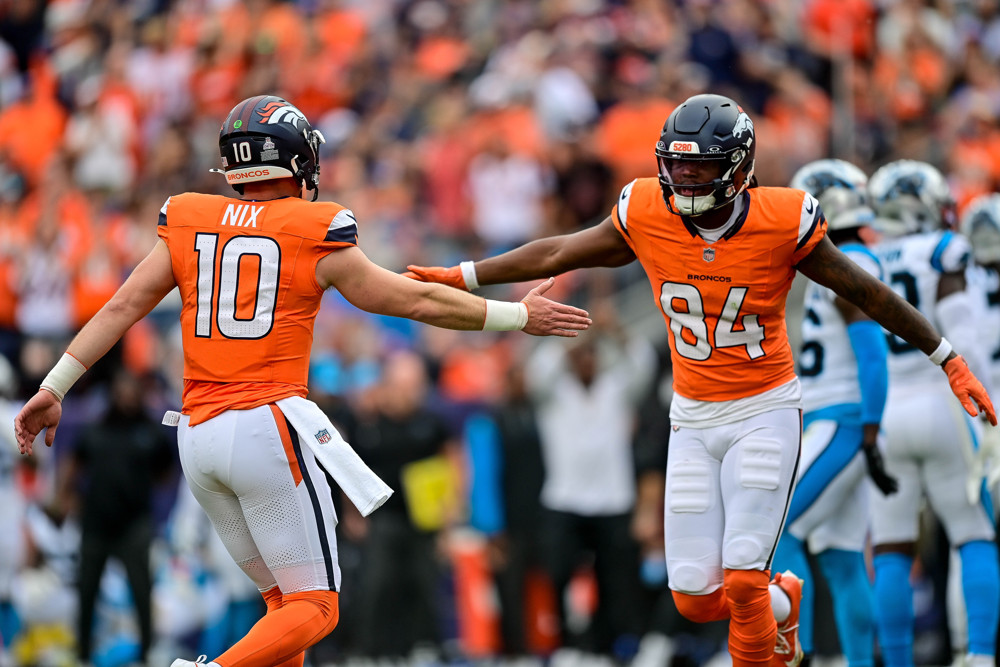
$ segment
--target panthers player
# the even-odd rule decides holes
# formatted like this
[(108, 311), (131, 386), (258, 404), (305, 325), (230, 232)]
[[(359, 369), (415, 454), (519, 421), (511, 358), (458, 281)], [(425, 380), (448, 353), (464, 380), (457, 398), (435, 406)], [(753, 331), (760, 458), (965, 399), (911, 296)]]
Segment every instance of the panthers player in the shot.
[[(802, 387), (804, 436), (796, 488), (774, 560), (776, 570), (791, 569), (804, 580), (799, 633), (805, 655), (812, 654), (814, 603), (806, 546), (816, 556), (820, 569), (830, 585), (840, 644), (850, 667), (872, 667), (874, 660), (874, 599), (863, 555), (868, 533), (868, 488), (865, 471), (883, 493), (894, 493), (897, 483), (885, 472), (877, 442), (888, 382), (886, 341), (880, 327), (857, 307), (811, 280), (807, 285), (798, 372)], [(872, 224), (875, 215), (867, 202), (866, 175), (852, 163), (827, 158), (807, 164), (794, 175), (790, 185), (816, 197), (828, 219), (829, 238), (856, 264), (880, 281), (883, 277), (880, 262), (861, 240), (861, 231)]]
[(973, 267), (968, 273), (970, 282), (984, 297), (985, 312), (981, 313), (979, 322), (981, 330), (987, 332), (987, 351), (991, 372), (991, 379), (994, 388), (1000, 387), (1000, 194), (994, 193), (979, 196), (968, 205), (961, 219), (960, 232), (968, 239), (972, 249)]
[[(970, 203), (961, 219), (960, 231), (971, 243), (973, 263), (967, 271), (968, 287), (974, 291), (980, 309), (976, 315), (978, 334), (986, 344), (985, 350), (990, 368), (993, 388), (1000, 387), (1000, 194), (989, 194), (978, 197)], [(1000, 430), (988, 427), (983, 430), (981, 443), (971, 460), (971, 470), (966, 482), (966, 492), (970, 502), (978, 502), (985, 489), (990, 491), (985, 497), (992, 502), (994, 517), (998, 516), (997, 484), (1000, 480)], [(965, 622), (966, 608), (961, 582), (961, 562), (954, 547), (950, 554), (948, 577), (948, 617), (953, 649), (956, 653), (956, 664), (963, 664), (968, 640), (968, 629)]]
[[(913, 665), (913, 591), (910, 582), (922, 497), (926, 497), (962, 560), (962, 587), (966, 599), (969, 641), (967, 665), (993, 665), (1000, 598), (1000, 578), (991, 512), (981, 503), (970, 502), (965, 491), (971, 453), (976, 446), (978, 425), (962, 413), (936, 373), (928, 372), (919, 350), (910, 342), (893, 335), (888, 337), (890, 385), (883, 424), (886, 432), (885, 462), (888, 472), (899, 480), (899, 492), (890, 497), (874, 497), (872, 524), (878, 633), (884, 661), (890, 667)], [(905, 232), (903, 236), (883, 240), (877, 250), (890, 285), (931, 321), (938, 323), (979, 376), (988, 382), (989, 376), (975, 319), (974, 294), (965, 288), (970, 249), (967, 240), (953, 231), (955, 205), (942, 173), (927, 163), (901, 159), (881, 167), (869, 180), (869, 193), (877, 216), (884, 230)]]
[[(978, 330), (986, 345), (985, 351), (990, 370), (990, 377), (994, 390), (1000, 387), (1000, 194), (981, 195), (971, 202), (962, 218), (960, 230), (971, 244), (974, 264), (968, 271), (969, 282), (979, 295), (979, 304), (982, 310), (977, 316)], [(994, 503), (994, 514), (998, 514), (996, 504), (1000, 498), (995, 493), (997, 484), (1000, 480), (1000, 430), (987, 428), (984, 432), (982, 446), (973, 462), (973, 472), (967, 483), (967, 491), (970, 498), (975, 499), (982, 486), (981, 482), (984, 475)]]
[(586, 267), (624, 265), (638, 259), (646, 272), (669, 331), (674, 391), (665, 501), (665, 537), (669, 580), (679, 611), (696, 622), (730, 619), (729, 649), (736, 667), (770, 664), (794, 667), (803, 656), (797, 636), (800, 583), (793, 573), (778, 574), (769, 586), (771, 560), (788, 508), (798, 463), (801, 433), (801, 396), (785, 326), (784, 304), (796, 270), (835, 292), (932, 357), (928, 367), (943, 364), (956, 392), (973, 415), (978, 407), (995, 420), (988, 396), (960, 357), (921, 315), (878, 280), (852, 262), (826, 237), (827, 223), (815, 198), (797, 189), (753, 187), (756, 140), (752, 119), (736, 102), (724, 96), (708, 94), (690, 97), (668, 116), (655, 149), (658, 178), (639, 178), (624, 187), (608, 218), (596, 226), (573, 234), (540, 239), (493, 258), (448, 268), (411, 266), (411, 277), (473, 290), (480, 284), (517, 282)]
[[(542, 298), (551, 281), (531, 291), (522, 303), (492, 302), (442, 286), (417, 284), (371, 263), (357, 245), (357, 224), (351, 211), (333, 202), (316, 202), (321, 136), (296, 107), (277, 97), (261, 95), (239, 102), (222, 124), (219, 141), (225, 178), (240, 196), (236, 198), (188, 193), (169, 198), (159, 214), (159, 241), (116, 294), (78, 334), (63, 357), (15, 419), (15, 433), (22, 453), (31, 454), (34, 437), (46, 428), (45, 443), (51, 445), (61, 414), (61, 399), (78, 377), (177, 285), (182, 297), (181, 323), (185, 364), (182, 414), (177, 416), (179, 453), (187, 482), (235, 561), (254, 582), (267, 602), (267, 613), (246, 636), (208, 665), (227, 667), (302, 666), (306, 649), (330, 632), (338, 621), (339, 571), (330, 475), (365, 515), (379, 506), (391, 492), (357, 457), (316, 405), (305, 399), (313, 326), (324, 290), (334, 287), (351, 303), (370, 312), (406, 317), (454, 329), (523, 330), (531, 334), (572, 336), (590, 324), (585, 312)], [(196, 663), (178, 658), (172, 667), (190, 667)], [(311, 190), (313, 203), (302, 199)]]

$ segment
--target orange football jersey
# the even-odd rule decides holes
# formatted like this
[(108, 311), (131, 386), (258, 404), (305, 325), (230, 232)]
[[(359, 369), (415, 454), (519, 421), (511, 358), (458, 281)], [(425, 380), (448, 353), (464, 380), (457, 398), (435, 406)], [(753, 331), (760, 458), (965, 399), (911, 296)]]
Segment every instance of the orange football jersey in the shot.
[(314, 323), (323, 292), (314, 275), (318, 261), (333, 250), (357, 244), (357, 224), (351, 211), (337, 204), (288, 198), (265, 201), (247, 201), (219, 196), (188, 193), (169, 198), (160, 211), (158, 233), (170, 250), (173, 273), (182, 298), (181, 324), (185, 364), (184, 372), (183, 413), (190, 415), (192, 426), (230, 409), (249, 409), (293, 395), (305, 396)]
[(675, 392), (695, 400), (724, 401), (753, 396), (794, 379), (794, 366), (785, 323), (785, 302), (795, 274), (794, 265), (809, 253), (826, 234), (826, 222), (815, 200), (801, 191), (784, 188), (756, 188), (745, 191), (743, 214), (721, 239), (711, 244), (702, 239), (692, 225), (667, 210), (657, 178), (642, 178), (627, 185), (612, 212), (612, 220), (645, 269), (658, 304), (668, 326)]

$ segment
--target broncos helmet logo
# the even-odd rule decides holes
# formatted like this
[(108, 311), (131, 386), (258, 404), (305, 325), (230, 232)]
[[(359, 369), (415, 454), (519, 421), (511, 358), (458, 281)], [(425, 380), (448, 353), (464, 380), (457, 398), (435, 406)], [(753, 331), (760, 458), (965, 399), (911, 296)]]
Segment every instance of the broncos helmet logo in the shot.
[(738, 138), (742, 137), (745, 132), (749, 131), (751, 140), (754, 132), (754, 126), (750, 116), (741, 110), (737, 118), (732, 131), (733, 136)]
[(308, 122), (303, 113), (293, 106), (284, 102), (271, 102), (255, 112), (260, 116), (261, 122), (268, 124), (274, 124), (285, 122), (292, 124), (298, 130), (301, 121), (304, 124)]

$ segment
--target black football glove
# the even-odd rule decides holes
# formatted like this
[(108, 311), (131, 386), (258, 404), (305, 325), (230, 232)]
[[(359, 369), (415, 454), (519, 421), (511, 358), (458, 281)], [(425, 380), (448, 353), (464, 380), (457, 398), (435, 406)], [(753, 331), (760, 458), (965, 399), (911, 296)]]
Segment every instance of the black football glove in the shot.
[(890, 495), (898, 491), (898, 481), (886, 472), (884, 461), (878, 448), (874, 443), (870, 444), (864, 443), (862, 448), (866, 461), (868, 473), (883, 495)]

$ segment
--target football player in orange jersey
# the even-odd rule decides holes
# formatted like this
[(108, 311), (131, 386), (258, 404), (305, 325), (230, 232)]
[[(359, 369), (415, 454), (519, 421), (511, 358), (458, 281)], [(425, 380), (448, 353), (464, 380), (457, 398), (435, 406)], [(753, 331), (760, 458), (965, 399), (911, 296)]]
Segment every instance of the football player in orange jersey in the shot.
[[(263, 593), (268, 611), (246, 636), (208, 665), (302, 667), (306, 650), (331, 631), (337, 622), (340, 578), (334, 529), (337, 522), (328, 472), (364, 515), (376, 509), (392, 492), (355, 454), (316, 405), (305, 399), (313, 326), (324, 290), (335, 287), (351, 304), (370, 312), (403, 317), (457, 330), (521, 330), (534, 335), (575, 336), (591, 324), (586, 312), (544, 298), (552, 279), (533, 289), (521, 303), (489, 301), (449, 287), (415, 282), (371, 263), (357, 245), (357, 226), (352, 211), (332, 202), (316, 202), (321, 135), (297, 108), (275, 96), (257, 96), (238, 103), (223, 123), (219, 141), (225, 177), (240, 196), (236, 198), (188, 193), (169, 198), (160, 212), (157, 244), (110, 300), (72, 341), (66, 353), (14, 420), (20, 452), (31, 455), (34, 439), (46, 428), (45, 443), (51, 445), (60, 419), (62, 398), (77, 378), (176, 286), (182, 297), (181, 321), (185, 362), (182, 413), (167, 413), (178, 430), (179, 455), (189, 485), (233, 557)], [(203, 662), (177, 659), (172, 667), (186, 667)], [(302, 198), (311, 189), (313, 202)]]
[(625, 186), (609, 217), (597, 226), (572, 234), (540, 239), (496, 257), (448, 268), (411, 266), (409, 277), (472, 290), (481, 285), (524, 281), (586, 267), (619, 267), (639, 259), (650, 281), (653, 295), (669, 329), (675, 393), (670, 412), (672, 424), (665, 498), (665, 535), (669, 580), (679, 611), (696, 622), (730, 618), (730, 650), (735, 666), (796, 666), (803, 656), (796, 632), (801, 585), (793, 573), (777, 574), (769, 586), (771, 560), (788, 508), (800, 452), (801, 399), (786, 330), (784, 306), (796, 269), (859, 307), (884, 327), (918, 347), (947, 373), (951, 387), (971, 415), (982, 411), (995, 423), (994, 409), (983, 387), (948, 343), (918, 312), (878, 280), (859, 268), (826, 238), (826, 222), (815, 198), (799, 189), (754, 186), (755, 135), (752, 119), (730, 98), (709, 94), (691, 97), (667, 117), (655, 150), (659, 178), (639, 178)]

